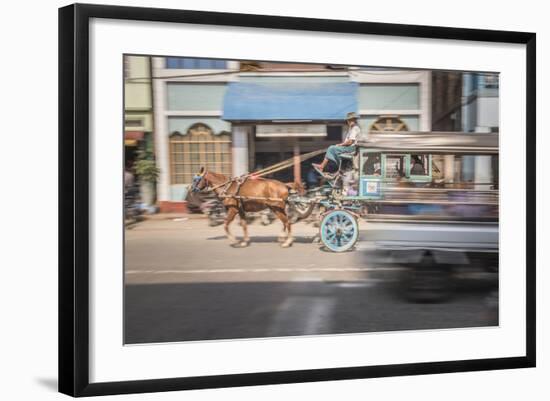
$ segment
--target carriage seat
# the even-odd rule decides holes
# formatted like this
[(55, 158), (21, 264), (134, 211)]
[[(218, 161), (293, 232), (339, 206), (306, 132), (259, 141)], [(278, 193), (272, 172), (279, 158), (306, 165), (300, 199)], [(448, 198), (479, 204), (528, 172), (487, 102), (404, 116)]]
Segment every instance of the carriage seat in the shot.
[(352, 161), (352, 164), (354, 169), (358, 169), (359, 163), (359, 148), (356, 146), (354, 151), (352, 152), (341, 153), (339, 156), (341, 160), (348, 160)]
[(338, 156), (343, 159), (352, 160), (354, 157), (356, 153), (357, 152), (351, 152), (347, 153), (342, 153)]

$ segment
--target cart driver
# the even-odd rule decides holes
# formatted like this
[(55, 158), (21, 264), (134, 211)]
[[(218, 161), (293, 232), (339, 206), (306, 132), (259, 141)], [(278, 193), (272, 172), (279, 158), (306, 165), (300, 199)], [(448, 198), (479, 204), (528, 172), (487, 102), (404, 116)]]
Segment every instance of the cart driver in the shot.
[(361, 131), (357, 121), (358, 121), (358, 115), (352, 111), (346, 114), (346, 122), (348, 126), (347, 134), (343, 143), (329, 146), (326, 152), (325, 157), (321, 164), (312, 164), (313, 168), (322, 175), (324, 175), (323, 171), (326, 167), (329, 161), (332, 161), (339, 166), (339, 155), (343, 153), (351, 153), (355, 151), (356, 143), (360, 135)]

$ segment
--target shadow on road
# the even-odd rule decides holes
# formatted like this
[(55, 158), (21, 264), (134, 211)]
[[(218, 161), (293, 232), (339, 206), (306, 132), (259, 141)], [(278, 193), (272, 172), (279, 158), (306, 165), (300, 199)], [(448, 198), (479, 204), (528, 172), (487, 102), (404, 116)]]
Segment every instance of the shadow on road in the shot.
[[(250, 243), (271, 243), (278, 244), (278, 236), (250, 236)], [(313, 241), (314, 237), (294, 237), (294, 243), (298, 243), (311, 244)], [(215, 237), (211, 237), (205, 238), (208, 240), (227, 240), (227, 237), (223, 236), (217, 236)], [(241, 236), (237, 236), (238, 240), (242, 238)]]
[(269, 337), (407, 330), (493, 326), (498, 324), (498, 314), (488, 301), (486, 292), (465, 293), (450, 302), (439, 304), (417, 304), (405, 302), (396, 297), (381, 284), (377, 285), (366, 282), (347, 283), (343, 282), (220, 282), (216, 283), (183, 283), (127, 285), (125, 291), (125, 344)]

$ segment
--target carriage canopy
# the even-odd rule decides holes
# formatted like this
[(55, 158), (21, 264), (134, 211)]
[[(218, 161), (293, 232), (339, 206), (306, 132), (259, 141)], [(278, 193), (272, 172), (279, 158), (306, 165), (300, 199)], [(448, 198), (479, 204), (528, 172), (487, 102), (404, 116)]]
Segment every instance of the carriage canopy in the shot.
[(414, 154), (444, 154), (487, 155), (498, 154), (499, 150), (499, 137), (498, 133), (475, 133), (453, 132), (391, 132), (371, 131), (365, 139), (359, 141), (358, 146), (372, 151), (384, 153), (390, 152), (394, 152)]

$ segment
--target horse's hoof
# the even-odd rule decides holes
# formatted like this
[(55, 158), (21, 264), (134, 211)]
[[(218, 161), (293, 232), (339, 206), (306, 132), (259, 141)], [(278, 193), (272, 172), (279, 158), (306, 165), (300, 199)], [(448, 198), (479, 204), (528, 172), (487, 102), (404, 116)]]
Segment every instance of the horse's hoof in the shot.
[(293, 243), (293, 241), (287, 241), (281, 244), (282, 249), (283, 248), (287, 248), (290, 247)]
[(230, 245), (234, 248), (244, 248), (249, 246), (250, 242), (248, 241), (238, 241)]

